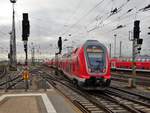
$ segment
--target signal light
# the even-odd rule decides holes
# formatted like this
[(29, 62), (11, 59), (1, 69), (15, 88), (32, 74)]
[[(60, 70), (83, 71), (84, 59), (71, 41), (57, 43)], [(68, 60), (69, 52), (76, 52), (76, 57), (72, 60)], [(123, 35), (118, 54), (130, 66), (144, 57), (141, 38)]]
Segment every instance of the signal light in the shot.
[(143, 42), (143, 39), (139, 39), (138, 38), (137, 43), (139, 47), (138, 46), (137, 51), (139, 54), (141, 50), (141, 46)]
[(24, 44), (24, 51), (27, 52), (27, 44)]
[(103, 73), (107, 72), (106, 71), (105, 67), (103, 70)]
[(92, 72), (92, 70), (93, 69), (89, 68), (89, 72)]
[(143, 39), (138, 39), (137, 42), (137, 44), (141, 45), (143, 43)]
[(140, 55), (141, 48), (140, 46), (138, 49), (137, 47), (137, 51)]
[(30, 32), (30, 26), (28, 18), (28, 13), (23, 13), (23, 17), (22, 26), (22, 40), (24, 41), (28, 41), (28, 39)]
[(60, 54), (61, 54), (62, 48), (62, 37), (59, 37), (58, 43), (59, 53)]
[(140, 22), (141, 21), (137, 20), (135, 21), (134, 22), (134, 31), (133, 35), (134, 39), (139, 39), (140, 31), (140, 25), (139, 27)]
[(141, 47), (137, 48), (138, 51), (142, 50), (141, 49)]

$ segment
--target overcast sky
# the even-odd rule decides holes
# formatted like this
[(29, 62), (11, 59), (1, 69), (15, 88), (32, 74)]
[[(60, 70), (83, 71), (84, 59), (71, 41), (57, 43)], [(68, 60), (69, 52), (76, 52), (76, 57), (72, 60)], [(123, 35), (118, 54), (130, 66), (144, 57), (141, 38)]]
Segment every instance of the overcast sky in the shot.
[[(17, 50), (19, 60), (24, 57), (23, 45), (22, 40), (21, 34), (22, 30), (22, 13), (29, 13), (30, 27), (31, 25), (31, 32), (28, 43), (31, 48), (31, 42), (33, 42), (36, 48), (36, 56), (40, 57), (39, 54), (40, 52), (43, 57), (48, 57), (56, 52), (56, 46), (59, 35), (64, 39), (68, 39), (68, 41), (63, 42), (64, 48), (71, 45), (76, 46), (88, 39), (96, 39), (103, 43), (108, 47), (111, 42), (112, 45), (112, 52), (114, 47), (114, 34), (117, 34), (117, 53), (119, 56), (119, 43), (121, 40), (123, 44), (122, 50), (124, 56), (130, 56), (132, 51), (131, 47), (132, 43), (128, 38), (128, 32), (133, 30), (133, 26), (134, 20), (140, 20), (141, 33), (140, 37), (144, 39), (144, 42), (142, 46), (142, 50), (141, 54), (146, 54), (150, 55), (150, 35), (148, 36), (147, 34), (150, 30), (148, 28), (150, 25), (150, 8), (146, 8), (146, 10), (141, 10), (150, 4), (150, 0), (18, 0), (15, 6), (16, 16)], [(12, 19), (12, 5), (9, 0), (0, 0), (0, 48), (1, 54), (0, 58), (6, 56), (9, 49), (9, 43), (10, 37), (8, 33), (11, 31)], [(117, 7), (117, 13), (110, 13)], [(116, 28), (121, 25), (123, 28)]]

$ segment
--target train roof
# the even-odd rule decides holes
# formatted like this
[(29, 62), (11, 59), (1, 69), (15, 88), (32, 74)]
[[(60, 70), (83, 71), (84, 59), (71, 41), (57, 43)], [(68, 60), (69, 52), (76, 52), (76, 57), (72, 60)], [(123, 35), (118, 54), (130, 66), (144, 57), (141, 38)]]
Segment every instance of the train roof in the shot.
[[(81, 44), (73, 48), (72, 46), (72, 49), (69, 53), (67, 50), (67, 54), (65, 51), (65, 53), (61, 55), (62, 58), (68, 57), (68, 56), (72, 55), (73, 52), (77, 51), (82, 47), (86, 47), (88, 45), (99, 45), (104, 48), (106, 49), (105, 45), (101, 43), (97, 40), (87, 40), (83, 43), (79, 43)], [(71, 47), (71, 46), (67, 46), (70, 47)], [(60, 56), (59, 56), (59, 57), (60, 57)]]
[(90, 45), (99, 45), (103, 47), (104, 48), (106, 48), (104, 44), (101, 43), (97, 40), (87, 40), (84, 44), (83, 46)]

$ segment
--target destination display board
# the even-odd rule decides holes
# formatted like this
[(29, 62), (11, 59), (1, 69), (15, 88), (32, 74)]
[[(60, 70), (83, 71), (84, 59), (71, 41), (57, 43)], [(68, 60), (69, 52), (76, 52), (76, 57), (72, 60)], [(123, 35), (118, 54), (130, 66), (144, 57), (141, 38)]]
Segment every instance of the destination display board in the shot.
[(89, 52), (100, 53), (104, 51), (100, 48), (87, 48), (86, 51)]

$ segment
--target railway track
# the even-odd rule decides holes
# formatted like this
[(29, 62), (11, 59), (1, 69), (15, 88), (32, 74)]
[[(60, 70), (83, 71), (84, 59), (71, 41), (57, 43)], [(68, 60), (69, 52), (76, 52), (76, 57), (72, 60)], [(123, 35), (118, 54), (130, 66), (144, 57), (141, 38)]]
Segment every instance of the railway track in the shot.
[(6, 89), (4, 90), (10, 89), (14, 87), (15, 87), (15, 85), (24, 80), (20, 77), (20, 73), (12, 74), (15, 76), (13, 76), (10, 74), (9, 73), (6, 77), (5, 75), (5, 79), (2, 79), (4, 80), (0, 82), (0, 89)]
[(122, 98), (126, 99), (130, 101), (131, 100), (144, 106), (146, 106), (150, 108), (150, 98), (149, 94), (145, 94), (144, 96), (144, 92), (142, 95), (142, 93), (138, 93), (129, 91), (122, 89), (114, 87), (109, 88), (111, 89), (107, 89), (107, 92), (113, 94), (111, 95), (116, 95)]
[[(60, 92), (64, 95), (74, 104), (84, 113), (149, 113), (150, 111), (149, 101), (145, 101), (144, 98), (140, 97), (142, 98), (138, 98), (140, 102), (134, 100), (138, 99), (131, 99), (133, 98), (133, 94), (132, 97), (130, 94), (130, 99), (126, 97), (127, 98), (123, 97), (123, 94), (119, 93), (115, 93), (114, 95), (115, 89), (112, 93), (110, 90), (108, 90), (104, 93), (100, 92), (89, 92), (79, 89), (75, 88), (74, 85), (69, 82), (68, 79), (65, 78), (59, 74), (58, 75), (55, 79), (55, 77), (52, 73), (44, 72), (46, 71), (41, 71), (41, 77), (42, 77), (48, 81), (51, 84)], [(127, 96), (129, 95), (124, 94)], [(143, 101), (141, 100), (143, 99)]]
[[(109, 110), (96, 101), (94, 101), (95, 99), (91, 97), (90, 97), (84, 93), (83, 93), (72, 86), (72, 84), (70, 84), (67, 80), (63, 81), (63, 79), (59, 80), (57, 77), (57, 79), (49, 76), (49, 74), (45, 73), (42, 75), (48, 75), (46, 76), (42, 77), (48, 81), (52, 86), (60, 92), (67, 98), (76, 106), (84, 113), (105, 113), (106, 111), (110, 111)], [(90, 102), (92, 101), (95, 103)]]
[[(132, 72), (118, 71), (111, 71), (112, 76), (113, 75), (114, 75), (118, 76), (116, 75), (121, 76), (119, 75), (127, 77), (132, 77), (132, 75), (133, 77)], [(136, 76), (136, 78), (144, 78), (145, 79), (150, 77), (150, 72), (144, 73), (138, 73), (137, 71)]]
[(5, 76), (6, 72), (6, 67), (2, 66), (4, 67), (1, 67), (0, 72), (0, 79), (1, 79)]
[[(123, 74), (119, 73), (112, 73), (112, 80), (123, 82), (124, 82), (128, 83), (129, 78), (132, 78), (134, 76), (125, 74), (121, 73)], [(148, 86), (150, 86), (150, 79), (147, 75), (147, 77), (143, 76), (145, 77), (138, 76), (135, 76), (134, 78), (137, 85)]]

